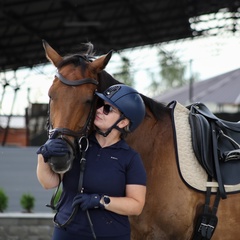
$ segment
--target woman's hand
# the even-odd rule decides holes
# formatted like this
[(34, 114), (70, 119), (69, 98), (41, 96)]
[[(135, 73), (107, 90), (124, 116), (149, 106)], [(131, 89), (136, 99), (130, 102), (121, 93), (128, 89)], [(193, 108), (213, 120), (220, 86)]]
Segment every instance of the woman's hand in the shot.
[(75, 208), (78, 204), (82, 210), (85, 211), (88, 209), (97, 208), (103, 208), (103, 205), (100, 203), (101, 197), (99, 194), (91, 194), (82, 193), (78, 194), (74, 197), (72, 207)]
[(69, 153), (69, 150), (66, 142), (62, 139), (48, 139), (46, 143), (39, 148), (36, 153), (38, 154), (42, 154), (45, 162), (47, 162), (49, 158), (53, 157), (54, 156), (58, 157), (59, 156), (64, 156)]

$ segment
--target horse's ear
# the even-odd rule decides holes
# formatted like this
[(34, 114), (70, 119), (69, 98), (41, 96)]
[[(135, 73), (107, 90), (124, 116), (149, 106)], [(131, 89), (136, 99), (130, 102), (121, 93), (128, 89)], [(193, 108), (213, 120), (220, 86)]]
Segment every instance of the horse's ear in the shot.
[(93, 68), (98, 72), (99, 72), (104, 69), (107, 65), (112, 56), (113, 51), (111, 49), (111, 51), (107, 53), (108, 54), (102, 56), (95, 60), (90, 64), (92, 68)]
[(45, 53), (47, 58), (51, 63), (57, 67), (60, 62), (62, 61), (62, 57), (48, 44), (45, 40), (42, 40), (43, 46), (45, 50)]

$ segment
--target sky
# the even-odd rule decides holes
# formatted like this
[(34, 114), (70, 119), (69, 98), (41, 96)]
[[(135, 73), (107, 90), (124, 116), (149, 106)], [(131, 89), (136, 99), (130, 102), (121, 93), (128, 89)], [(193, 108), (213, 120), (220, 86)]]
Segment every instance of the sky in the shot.
[[(181, 61), (188, 66), (188, 74), (190, 75), (191, 71), (198, 74), (200, 80), (205, 80), (211, 77), (236, 69), (240, 67), (240, 37), (226, 36), (207, 37), (198, 39), (188, 40), (183, 40), (151, 46), (140, 47), (133, 49), (128, 49), (123, 51), (119, 54), (115, 52), (106, 69), (111, 74), (119, 72), (120, 55), (129, 58), (131, 65), (131, 71), (134, 77), (135, 87), (138, 91), (148, 96), (153, 97), (149, 91), (148, 87), (151, 81), (152, 76), (157, 79), (159, 78), (159, 84), (161, 84), (159, 74), (159, 59), (157, 54), (160, 47), (166, 51), (174, 51)], [(7, 115), (12, 112), (15, 115), (24, 115), (29, 102), (34, 103), (48, 103), (48, 90), (54, 77), (55, 67), (48, 63), (47, 65), (34, 68), (33, 70), (26, 69), (18, 70), (16, 76), (11, 72), (5, 75), (0, 72), (0, 80), (3, 85), (5, 77), (11, 84), (4, 89), (0, 84), (0, 115)], [(13, 106), (14, 96), (16, 100)], [(20, 90), (15, 90), (18, 86)]]

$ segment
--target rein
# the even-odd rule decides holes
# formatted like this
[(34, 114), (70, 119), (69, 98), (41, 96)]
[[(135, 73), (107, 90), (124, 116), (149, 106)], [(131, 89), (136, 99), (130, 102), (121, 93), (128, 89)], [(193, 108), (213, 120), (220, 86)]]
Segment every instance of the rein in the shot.
[[(49, 138), (54, 138), (60, 135), (62, 139), (64, 139), (75, 151), (74, 145), (69, 143), (68, 139), (63, 135), (73, 137), (78, 140), (78, 147), (81, 154), (80, 165), (80, 171), (78, 188), (78, 192), (82, 194), (83, 188), (83, 178), (85, 167), (86, 160), (85, 155), (89, 145), (88, 136), (90, 129), (93, 117), (94, 111), (94, 104), (96, 99), (94, 94), (94, 99), (92, 103), (90, 111), (86, 122), (83, 127), (80, 131), (73, 131), (67, 128), (53, 128), (50, 119), (50, 107), (49, 108), (48, 131)], [(61, 74), (58, 71), (55, 76), (64, 84), (68, 86), (79, 86), (85, 84), (91, 84), (98, 85), (98, 81), (94, 79), (88, 78), (80, 79), (72, 81), (67, 79)], [(55, 215), (53, 220), (56, 226), (63, 228), (71, 222), (79, 209), (79, 204), (73, 210), (71, 214), (67, 220), (62, 224), (61, 224), (56, 221), (56, 217), (57, 213)], [(54, 201), (60, 188), (61, 182), (61, 178), (59, 173), (59, 183), (51, 199), (50, 204), (45, 205), (53, 209), (53, 210), (57, 210), (59, 201), (55, 206)], [(93, 226), (88, 210), (86, 212), (87, 216), (94, 239), (97, 239), (94, 231)], [(49, 105), (50, 106), (50, 102)]]

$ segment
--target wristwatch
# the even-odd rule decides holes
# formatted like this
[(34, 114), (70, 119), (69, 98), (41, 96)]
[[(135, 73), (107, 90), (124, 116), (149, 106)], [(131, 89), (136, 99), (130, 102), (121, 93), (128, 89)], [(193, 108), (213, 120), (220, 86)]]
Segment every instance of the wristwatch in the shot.
[(100, 202), (103, 204), (104, 208), (108, 206), (111, 200), (110, 200), (109, 196), (105, 195), (103, 195)]

